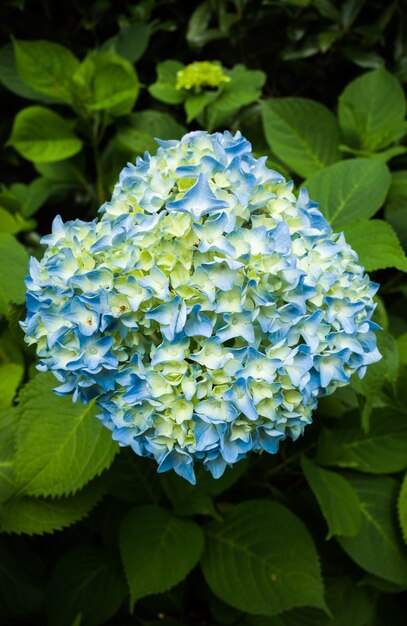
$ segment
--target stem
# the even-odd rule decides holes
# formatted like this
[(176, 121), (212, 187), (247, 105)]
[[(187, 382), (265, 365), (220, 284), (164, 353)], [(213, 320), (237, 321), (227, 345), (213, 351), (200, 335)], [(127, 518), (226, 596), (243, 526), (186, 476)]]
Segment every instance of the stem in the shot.
[(96, 196), (98, 207), (104, 202), (106, 197), (104, 185), (104, 180), (102, 163), (99, 148), (104, 129), (103, 124), (100, 129), (100, 118), (98, 113), (94, 120), (92, 132), (92, 145), (96, 175)]

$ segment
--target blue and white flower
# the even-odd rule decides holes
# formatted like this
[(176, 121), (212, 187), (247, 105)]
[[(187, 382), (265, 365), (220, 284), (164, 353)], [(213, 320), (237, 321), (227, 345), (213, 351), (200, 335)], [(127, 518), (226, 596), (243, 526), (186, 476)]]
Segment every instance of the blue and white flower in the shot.
[(159, 473), (171, 469), (194, 483), (194, 461), (202, 463), (216, 478), (251, 451), (275, 453), (284, 438), (297, 439), (311, 421), (319, 398), (348, 383), (353, 372), (363, 376), (367, 366), (380, 359), (374, 334), (378, 327), (371, 321), (377, 285), (371, 283), (342, 234), (335, 234), (304, 189), (295, 197), (292, 184), (266, 166), (266, 158), (254, 159), (250, 144), (240, 134), (192, 132), (179, 141), (159, 141), (158, 151), (124, 167), (110, 201), (101, 206), (101, 218), (88, 223), (77, 220), (64, 224), (56, 217), (51, 234), (41, 240), (47, 246), (42, 261), (31, 260), (27, 288), (27, 317), (22, 326), (29, 344), (37, 344), (40, 370), (51, 370), (61, 384), (55, 391), (85, 402), (96, 396), (101, 420), (121, 446), (131, 446), (136, 454), (156, 459)]

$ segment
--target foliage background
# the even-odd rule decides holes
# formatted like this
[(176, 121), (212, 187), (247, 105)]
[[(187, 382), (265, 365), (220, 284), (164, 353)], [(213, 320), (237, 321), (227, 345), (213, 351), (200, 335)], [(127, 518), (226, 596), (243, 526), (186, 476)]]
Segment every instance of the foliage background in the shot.
[[(404, 84), (407, 79), (407, 18), (403, 2), (352, 0), (210, 0), (187, 3), (175, 0), (165, 2), (8, 0), (0, 27), (0, 136), (1, 140), (0, 255), (0, 623), (51, 626), (235, 624), (245, 626), (394, 626), (405, 624), (403, 604), (407, 587), (407, 395), (406, 248), (407, 242), (407, 170)], [(24, 315), (24, 279), (29, 255), (41, 256), (40, 235), (48, 232), (53, 217), (92, 219), (127, 160), (154, 148), (153, 137), (179, 138), (186, 130), (200, 128), (242, 130), (258, 155), (270, 154), (270, 165), (306, 187), (336, 229), (344, 231), (366, 268), (380, 284), (376, 319), (384, 329), (378, 337), (383, 360), (370, 368), (367, 377), (323, 401), (302, 441), (284, 442), (278, 455), (251, 457), (217, 481), (200, 474), (196, 488), (173, 475), (157, 475), (154, 464), (117, 447), (93, 416), (94, 406), (82, 407), (52, 394), (53, 376), (36, 373), (34, 353), (25, 346), (18, 322)], [(220, 61), (232, 79), (215, 90), (175, 90), (176, 69), (196, 60)]]

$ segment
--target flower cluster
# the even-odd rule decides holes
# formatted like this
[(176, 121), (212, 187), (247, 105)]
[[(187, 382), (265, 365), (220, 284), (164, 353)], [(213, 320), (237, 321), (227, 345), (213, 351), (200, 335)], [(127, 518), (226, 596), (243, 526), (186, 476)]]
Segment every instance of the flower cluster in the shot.
[(78, 220), (64, 224), (56, 217), (51, 234), (41, 240), (47, 246), (42, 262), (32, 258), (27, 286), (27, 318), (23, 325), (28, 343), (36, 343), (41, 369), (51, 370), (61, 383), (56, 393), (70, 394), (84, 402), (97, 395), (101, 419), (121, 445), (130, 445), (137, 454), (156, 459), (160, 472), (172, 469), (194, 483), (194, 460), (199, 459), (216, 478), (222, 475), (226, 466), (241, 460), (250, 450), (275, 453), (284, 438), (298, 439), (311, 419), (319, 398), (348, 383), (354, 371), (362, 377), (368, 365), (379, 359), (371, 316), (374, 309), (372, 298), (377, 288), (369, 279), (342, 234), (335, 234), (304, 189), (295, 197), (292, 184), (266, 166), (266, 158), (254, 159), (250, 144), (240, 134), (192, 132), (179, 141), (161, 141), (156, 155), (143, 157), (123, 169), (110, 201), (101, 206), (102, 219), (87, 223)]
[(225, 74), (221, 65), (213, 62), (205, 61), (191, 63), (177, 72), (176, 90), (184, 89), (189, 90), (193, 88), (210, 87), (215, 88), (224, 82), (230, 82), (230, 77)]

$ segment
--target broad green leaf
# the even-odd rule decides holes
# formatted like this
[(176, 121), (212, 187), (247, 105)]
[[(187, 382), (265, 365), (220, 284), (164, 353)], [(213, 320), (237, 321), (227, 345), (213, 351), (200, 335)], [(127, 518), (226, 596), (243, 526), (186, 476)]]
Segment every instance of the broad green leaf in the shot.
[(201, 562), (203, 573), (210, 588), (220, 599), (234, 607), (252, 614), (273, 615), (296, 607), (309, 606), (325, 609), (324, 593), (317, 552), (308, 531), (299, 519), (279, 503), (265, 500), (247, 501), (232, 508), (225, 516), (224, 521), (212, 523), (205, 527), (206, 537), (205, 550)]
[(339, 121), (345, 141), (351, 146), (362, 149), (369, 153), (374, 152), (386, 147), (404, 135), (407, 127), (404, 119), (406, 112), (406, 102), (403, 90), (397, 79), (382, 67), (376, 70), (364, 74), (348, 84), (339, 99), (339, 105), (338, 109)]
[(318, 102), (302, 98), (280, 98), (265, 101), (261, 103), (265, 136), (272, 151), (285, 165), (302, 177), (307, 177), (340, 159), (340, 154), (338, 149), (339, 139), (339, 128), (334, 116), (328, 109)]
[(400, 525), (402, 532), (404, 540), (407, 544), (407, 474), (405, 474), (399, 494), (398, 499), (398, 512)]
[(15, 444), (15, 430), (18, 416), (15, 407), (0, 411), (0, 503), (6, 501), (11, 495), (15, 489), (15, 485), (13, 469), (13, 460)]
[(20, 385), (24, 372), (24, 368), (20, 365), (11, 362), (10, 364), (0, 365), (0, 410), (9, 407), (12, 403), (18, 387)]
[(367, 589), (358, 585), (356, 580), (349, 576), (342, 578), (326, 578), (326, 591), (327, 603), (332, 614), (330, 618), (320, 610), (309, 608), (295, 609), (274, 617), (264, 617), (250, 616), (243, 626), (371, 626), (374, 622), (375, 606)]
[(96, 410), (93, 402), (86, 405), (73, 403), (71, 398), (57, 396), (52, 390), (55, 385), (55, 379), (51, 373), (41, 373), (35, 377), (21, 390), (18, 407), (20, 415), (15, 462), (15, 471), (23, 492), (30, 495), (55, 496), (67, 495), (81, 488), (110, 465), (118, 449), (117, 444), (112, 441), (111, 434), (95, 417)]
[(60, 44), (44, 40), (34, 41), (23, 41), (14, 39), (13, 42), (17, 68), (19, 75), (23, 82), (36, 91), (59, 100), (70, 103), (72, 98), (71, 78), (79, 66), (79, 62), (72, 52)]
[(151, 26), (148, 24), (136, 23), (122, 29), (119, 33), (104, 43), (103, 49), (113, 48), (117, 54), (123, 57), (132, 63), (134, 63), (140, 59), (146, 50), (151, 34)]
[(389, 191), (386, 199), (385, 210), (385, 215), (386, 219), (393, 227), (397, 233), (401, 243), (406, 250), (407, 246), (407, 170), (392, 172), (392, 179)]
[(347, 481), (339, 474), (321, 468), (305, 457), (304, 455), (301, 459), (301, 465), (308, 483), (317, 500), (328, 525), (329, 532), (328, 539), (334, 535), (341, 535), (350, 536), (355, 535), (359, 528), (361, 523), (361, 517), (358, 498), (356, 493)]
[(383, 409), (374, 409), (370, 417), (370, 427), (367, 434), (362, 428), (356, 415), (352, 414), (346, 419), (341, 420), (340, 425), (333, 429), (324, 429), (319, 441), (317, 461), (324, 465), (355, 469), (364, 472), (375, 474), (399, 472), (407, 467), (407, 415), (393, 408), (388, 407)]
[(178, 518), (165, 509), (152, 506), (143, 506), (132, 509), (126, 516), (123, 521), (120, 532), (120, 548), (125, 571), (130, 590), (131, 606), (138, 600), (146, 596), (167, 591), (185, 578), (198, 562), (203, 548), (203, 535), (201, 529), (194, 522)]
[(118, 611), (127, 593), (126, 583), (122, 570), (120, 561), (106, 551), (97, 547), (84, 545), (73, 549), (65, 554), (57, 563), (51, 574), (46, 590), (45, 599), (45, 609), (51, 626), (70, 626), (79, 613), (82, 618), (82, 623), (88, 626), (97, 626), (106, 622)]
[(395, 509), (397, 497), (398, 485), (397, 481), (388, 477), (378, 477), (356, 476), (349, 479), (351, 484), (358, 494), (360, 502), (362, 517), (362, 522), (359, 532), (353, 537), (341, 537), (337, 539), (345, 551), (357, 564), (368, 572), (391, 582), (407, 587), (407, 555), (400, 539), (395, 517)]
[(20, 111), (15, 118), (9, 143), (26, 159), (36, 162), (51, 162), (67, 158), (79, 152), (82, 147), (82, 142), (75, 134), (72, 129), (72, 124), (53, 111), (39, 106), (31, 106)]
[(26, 221), (18, 212), (14, 216), (8, 211), (0, 206), (0, 233), (7, 233), (13, 235), (18, 234), (18, 233), (32, 228), (35, 223)]
[(304, 186), (308, 191), (311, 199), (317, 201), (321, 211), (335, 230), (340, 230), (348, 223), (359, 219), (370, 218), (378, 211), (383, 204), (391, 181), (388, 169), (384, 163), (370, 159), (350, 159), (332, 165), (321, 171), (316, 173), (304, 182)]
[(126, 119), (128, 126), (122, 128), (118, 133), (117, 138), (121, 146), (129, 150), (134, 154), (142, 154), (146, 151), (155, 152), (158, 146), (155, 137), (163, 140), (174, 139), (180, 139), (186, 131), (170, 114), (161, 111), (149, 110), (145, 110), (129, 115)]
[(382, 220), (375, 219), (373, 220), (360, 220), (346, 224), (345, 229), (346, 240), (358, 254), (360, 263), (364, 266), (367, 271), (371, 271), (393, 267), (402, 271), (407, 272), (407, 258), (395, 232), (390, 224)]
[(6, 617), (28, 615), (40, 611), (43, 599), (44, 575), (42, 563), (38, 556), (29, 550), (27, 546), (9, 545), (9, 539), (0, 538), (0, 617)]
[(86, 112), (106, 111), (112, 116), (121, 116), (131, 111), (139, 93), (139, 81), (135, 70), (131, 63), (113, 52), (92, 51), (81, 64), (74, 76), (76, 100), (80, 111), (84, 108)]
[(12, 44), (8, 44), (0, 49), (0, 80), (7, 89), (17, 95), (27, 99), (48, 103), (53, 103), (57, 99), (46, 96), (35, 91), (22, 81), (17, 71), (14, 49)]
[(169, 60), (158, 64), (157, 67), (157, 81), (149, 87), (149, 91), (152, 96), (157, 99), (168, 104), (180, 104), (184, 99), (184, 95), (181, 90), (176, 90), (177, 72), (184, 67), (180, 62)]
[(21, 211), (24, 217), (29, 217), (35, 214), (51, 196), (54, 191), (54, 187), (44, 178), (40, 177), (33, 180), (28, 186), (20, 183), (12, 186), (12, 191), (21, 198)]
[(68, 497), (54, 498), (31, 497), (25, 496), (9, 500), (0, 505), (0, 532), (33, 535), (40, 535), (53, 532), (72, 525), (87, 516), (103, 496), (105, 487), (103, 483), (95, 482), (89, 485), (74, 495)]
[(230, 124), (230, 117), (234, 115), (243, 107), (257, 101), (261, 95), (261, 91), (266, 79), (264, 72), (257, 70), (247, 70), (243, 65), (236, 65), (228, 74), (231, 80), (226, 83), (222, 83), (219, 89), (218, 95), (214, 97), (211, 92), (207, 92), (207, 98), (213, 101), (208, 103), (207, 116), (207, 122), (208, 130), (211, 131), (220, 126)]
[(29, 257), (24, 247), (12, 236), (8, 234), (0, 234), (0, 314), (8, 315), (9, 311), (9, 307), (11, 303), (23, 304), (25, 298), (25, 289), (24, 280), (27, 274)]

